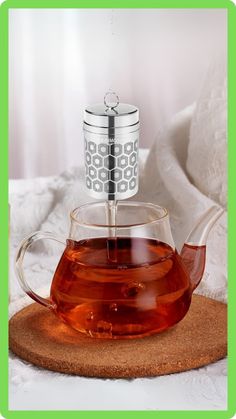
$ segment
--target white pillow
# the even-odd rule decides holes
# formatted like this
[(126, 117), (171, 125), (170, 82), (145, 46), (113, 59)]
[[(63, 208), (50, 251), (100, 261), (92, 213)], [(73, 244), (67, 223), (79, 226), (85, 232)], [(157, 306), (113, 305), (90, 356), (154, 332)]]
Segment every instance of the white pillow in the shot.
[(198, 101), (195, 112), (192, 119), (186, 168), (194, 185), (203, 193), (210, 198), (225, 207), (227, 200), (227, 149), (226, 145), (227, 131), (227, 90), (226, 67), (225, 60), (222, 56), (219, 61), (210, 67)]

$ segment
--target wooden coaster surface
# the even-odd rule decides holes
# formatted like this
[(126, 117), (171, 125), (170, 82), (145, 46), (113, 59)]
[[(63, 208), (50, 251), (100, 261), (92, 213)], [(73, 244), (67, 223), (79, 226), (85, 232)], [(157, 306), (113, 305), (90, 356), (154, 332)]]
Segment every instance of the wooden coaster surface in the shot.
[(190, 309), (184, 319), (174, 327), (163, 333), (141, 339), (117, 340), (94, 339), (75, 331), (61, 321), (49, 310), (35, 303), (28, 306), (13, 316), (9, 323), (9, 341), (11, 350), (21, 358), (38, 366), (51, 370), (66, 373), (92, 377), (129, 378), (136, 377), (155, 376), (177, 372), (184, 371), (211, 363), (225, 357), (227, 352), (227, 305), (202, 296), (194, 295)]

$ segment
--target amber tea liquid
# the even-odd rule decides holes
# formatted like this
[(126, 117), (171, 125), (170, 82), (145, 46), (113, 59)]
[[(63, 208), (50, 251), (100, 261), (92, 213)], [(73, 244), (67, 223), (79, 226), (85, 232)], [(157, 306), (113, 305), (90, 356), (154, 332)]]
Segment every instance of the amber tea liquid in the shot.
[(91, 336), (107, 338), (128, 338), (144, 336), (159, 332), (171, 326), (183, 318), (190, 306), (192, 290), (190, 283), (190, 270), (194, 264), (194, 259), (198, 251), (198, 256), (205, 260), (205, 246), (198, 247), (186, 245), (184, 259), (187, 263), (185, 265), (178, 254), (168, 245), (153, 239), (116, 237), (114, 238), (96, 238), (78, 241), (68, 240), (66, 248), (55, 272), (51, 288), (51, 298), (56, 305), (56, 313), (74, 328)]

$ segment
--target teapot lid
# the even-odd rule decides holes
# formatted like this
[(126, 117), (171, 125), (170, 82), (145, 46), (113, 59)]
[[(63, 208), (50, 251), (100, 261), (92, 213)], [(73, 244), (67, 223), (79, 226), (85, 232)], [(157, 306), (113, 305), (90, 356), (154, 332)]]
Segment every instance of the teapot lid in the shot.
[(128, 104), (119, 102), (119, 98), (115, 92), (107, 92), (104, 97), (104, 102), (88, 106), (84, 112), (84, 123), (88, 125), (100, 128), (119, 128), (131, 126), (139, 123), (139, 112), (138, 108), (133, 105)]

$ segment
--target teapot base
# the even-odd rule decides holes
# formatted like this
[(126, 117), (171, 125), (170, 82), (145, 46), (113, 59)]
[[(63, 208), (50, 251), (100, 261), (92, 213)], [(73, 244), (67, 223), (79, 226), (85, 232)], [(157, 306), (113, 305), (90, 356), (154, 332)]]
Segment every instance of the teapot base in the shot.
[[(154, 310), (143, 310), (135, 313), (135, 322), (132, 323), (124, 320), (129, 318), (129, 314), (120, 312), (118, 315), (118, 307), (114, 307), (116, 310), (116, 320), (112, 322), (111, 317), (105, 317), (103, 321), (102, 314), (107, 313), (107, 308), (105, 304), (100, 302), (95, 302), (88, 308), (88, 303), (84, 305), (83, 304), (73, 309), (73, 313), (66, 313), (63, 315), (61, 311), (55, 311), (55, 314), (65, 323), (77, 331), (95, 339), (137, 339), (161, 333), (172, 327), (182, 320), (188, 312), (191, 302), (191, 291), (187, 290), (179, 297), (170, 302), (170, 296), (159, 297), (159, 301)], [(86, 312), (86, 320), (83, 322), (84, 316)]]

